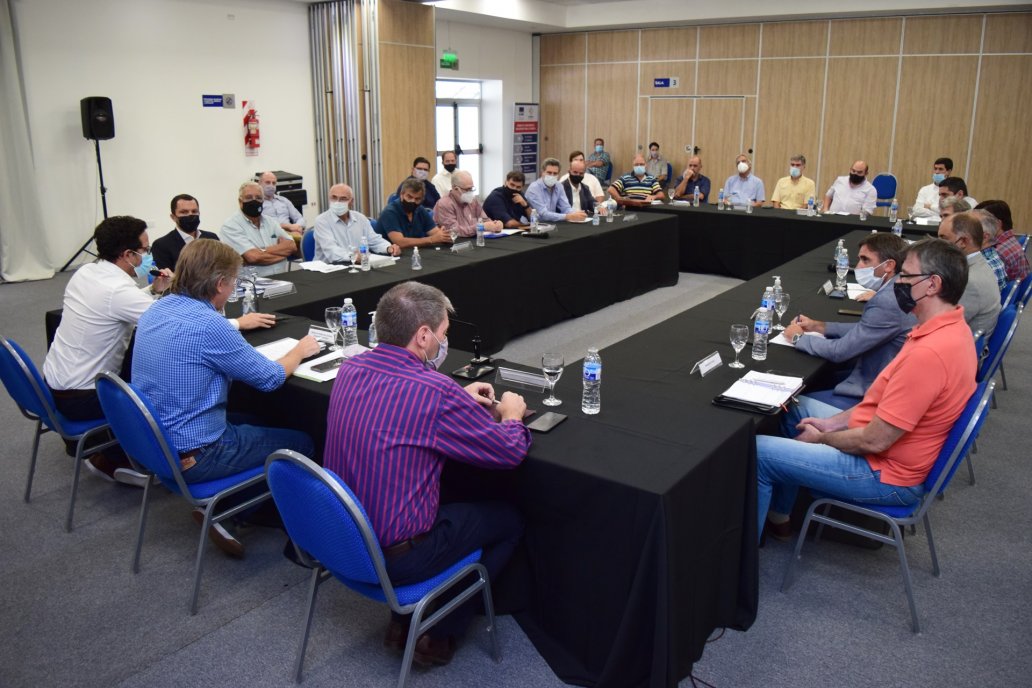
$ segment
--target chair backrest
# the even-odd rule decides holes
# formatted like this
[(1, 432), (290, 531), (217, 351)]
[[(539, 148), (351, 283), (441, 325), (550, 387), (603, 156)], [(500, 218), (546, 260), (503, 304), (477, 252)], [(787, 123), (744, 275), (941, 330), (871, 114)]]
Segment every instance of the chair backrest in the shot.
[(303, 234), (301, 244), (302, 256), (305, 261), (310, 261), (314, 260), (315, 252), (315, 245), (314, 228), (307, 228)]
[(396, 193), (391, 193), (388, 197), (386, 203), (386, 205), (388, 205), (395, 201), (399, 199), (399, 195), (395, 192)]
[(924, 483), (926, 491), (925, 498), (929, 499), (945, 489), (957, 468), (970, 449), (988, 413), (989, 403), (995, 384), (991, 379), (979, 384), (953, 426), (932, 468), (929, 472)]
[(0, 351), (0, 378), (9, 393), (25, 416), (34, 419), (41, 419), (50, 429), (59, 430), (59, 421), (54, 411), (55, 407), (54, 400), (49, 388), (31, 359), (19, 345), (11, 340), (2, 337)]
[(279, 450), (268, 457), (266, 464), (266, 480), (288, 534), (297, 546), (315, 558), (335, 576), (346, 583), (355, 582), (381, 586), (389, 600), (395, 600), (393, 589), (387, 576), (381, 548), (364, 509), (355, 495), (339, 476), (321, 467), (302, 455), (289, 450)]
[(987, 348), (988, 354), (979, 369), (977, 379), (981, 383), (984, 379), (994, 377), (1014, 335), (1022, 308), (1019, 304), (1012, 303), (1000, 312), (996, 325), (988, 341)]
[(1013, 301), (1018, 289), (1019, 283), (1017, 280), (1009, 280), (1001, 292), (1001, 310), (1004, 309)]
[(876, 190), (878, 200), (890, 200), (896, 196), (897, 180), (894, 175), (887, 173), (881, 173), (874, 177), (871, 182)]
[(668, 162), (666, 165), (666, 182), (667, 186), (672, 186), (674, 181), (672, 177), (672, 165)]
[(1019, 303), (1023, 307), (1027, 306), (1029, 300), (1032, 295), (1032, 272), (1021, 281), (1015, 297), (1015, 302)]

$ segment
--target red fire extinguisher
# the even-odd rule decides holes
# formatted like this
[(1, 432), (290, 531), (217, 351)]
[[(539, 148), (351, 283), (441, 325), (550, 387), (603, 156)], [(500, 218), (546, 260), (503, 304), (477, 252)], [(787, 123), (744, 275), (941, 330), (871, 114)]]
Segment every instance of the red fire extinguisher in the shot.
[(245, 113), (243, 120), (245, 154), (248, 156), (258, 156), (260, 147), (260, 120), (255, 105), (254, 101), (244, 101), (243, 106)]

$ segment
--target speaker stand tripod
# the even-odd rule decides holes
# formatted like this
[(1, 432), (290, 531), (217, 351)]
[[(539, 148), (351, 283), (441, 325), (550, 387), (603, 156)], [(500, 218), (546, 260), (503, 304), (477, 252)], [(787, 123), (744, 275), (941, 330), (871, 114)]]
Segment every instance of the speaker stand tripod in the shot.
[[(106, 203), (106, 193), (107, 189), (104, 184), (101, 154), (100, 151), (99, 139), (94, 139), (99, 179), (99, 186), (102, 204), (103, 215), (105, 220), (109, 217)], [(65, 272), (78, 256), (84, 252), (93, 240), (92, 235), (67, 262), (61, 269), (60, 272)]]

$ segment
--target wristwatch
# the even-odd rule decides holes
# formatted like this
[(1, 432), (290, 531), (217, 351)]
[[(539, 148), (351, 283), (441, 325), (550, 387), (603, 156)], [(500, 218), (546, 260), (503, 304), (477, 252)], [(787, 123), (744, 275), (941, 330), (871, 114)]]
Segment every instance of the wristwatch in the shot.
[(794, 345), (798, 342), (803, 335), (802, 333), (796, 333), (792, 338), (791, 343)]

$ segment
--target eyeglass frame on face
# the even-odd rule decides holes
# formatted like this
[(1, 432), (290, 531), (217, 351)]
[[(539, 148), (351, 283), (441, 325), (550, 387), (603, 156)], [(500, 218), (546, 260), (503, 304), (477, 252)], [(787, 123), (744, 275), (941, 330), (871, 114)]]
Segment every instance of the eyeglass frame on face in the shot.
[(476, 189), (475, 185), (471, 185), (471, 186), (467, 188), (461, 186), (455, 187), (462, 193), (467, 193), (476, 191)]

